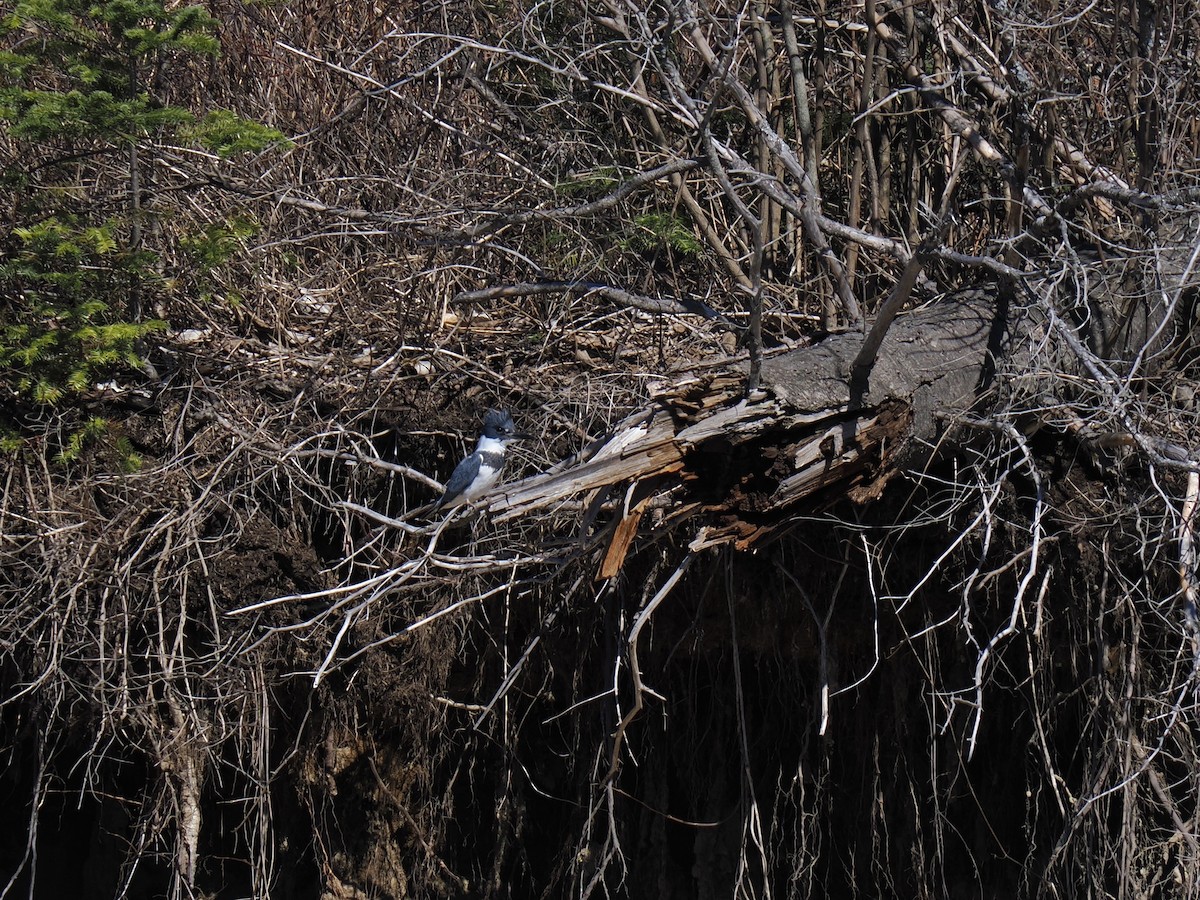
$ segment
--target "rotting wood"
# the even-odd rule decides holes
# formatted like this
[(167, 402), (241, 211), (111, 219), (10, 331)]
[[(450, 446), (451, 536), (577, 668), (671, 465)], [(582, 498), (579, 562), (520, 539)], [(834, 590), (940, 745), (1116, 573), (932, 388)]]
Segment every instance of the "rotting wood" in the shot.
[[(767, 362), (763, 369), (763, 389), (746, 398), (738, 390), (743, 373), (724, 372), (686, 380), (663, 391), (649, 406), (616, 425), (610, 436), (548, 472), (509, 484), (490, 501), (487, 509), (497, 521), (509, 521), (580, 494), (639, 484), (661, 495), (668, 493), (692, 515), (706, 514), (714, 521), (706, 541), (723, 538), (745, 548), (768, 535), (793, 507), (845, 496), (860, 504), (877, 498), (888, 480), (905, 467), (917, 464), (949, 420), (970, 410), (990, 370), (990, 352), (1006, 335), (992, 290), (968, 291), (900, 318), (885, 338), (884, 351), (867, 384), (851, 390), (850, 375), (863, 338), (859, 333), (842, 334)], [(649, 507), (645, 494), (614, 531), (602, 570), (616, 573), (644, 522), (681, 521), (677, 509), (653, 517), (642, 515)]]
[(620, 572), (629, 549), (637, 534), (640, 523), (652, 497), (646, 496), (632, 508), (627, 510), (621, 519), (617, 521), (605, 556), (597, 578), (604, 579), (613, 577)]

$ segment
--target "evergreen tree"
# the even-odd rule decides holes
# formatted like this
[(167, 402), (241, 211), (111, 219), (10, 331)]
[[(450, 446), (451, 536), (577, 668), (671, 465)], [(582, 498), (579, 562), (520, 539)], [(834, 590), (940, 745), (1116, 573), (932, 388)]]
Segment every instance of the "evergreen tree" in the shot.
[(175, 56), (217, 54), (216, 21), (197, 5), (168, 9), (162, 0), (23, 0), (0, 21), (0, 119), (8, 124), (0, 182), (8, 224), (0, 235), (0, 397), (12, 413), (0, 416), (0, 440), (9, 449), (20, 445), (20, 436), (44, 428), (51, 411), (67, 418), (70, 437), (59, 450), (62, 456), (78, 455), (84, 436), (103, 429), (73, 406), (97, 381), (139, 369), (146, 339), (166, 324), (143, 315), (150, 298), (164, 293), (169, 283), (160, 249), (148, 245), (144, 226), (142, 150), (149, 142), (167, 140), (198, 145), (224, 156), (247, 150), (260, 150), (283, 137), (273, 130), (218, 109), (199, 117), (188, 109), (165, 103), (151, 88), (152, 76)]

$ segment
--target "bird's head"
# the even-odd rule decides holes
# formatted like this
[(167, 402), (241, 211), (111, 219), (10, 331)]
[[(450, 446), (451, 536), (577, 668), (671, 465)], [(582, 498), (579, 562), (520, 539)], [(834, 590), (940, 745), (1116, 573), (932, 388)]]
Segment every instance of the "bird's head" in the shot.
[(518, 432), (511, 416), (507, 411), (496, 409), (489, 409), (485, 415), (481, 435), (482, 437), (507, 443), (507, 441), (530, 438), (528, 434)]

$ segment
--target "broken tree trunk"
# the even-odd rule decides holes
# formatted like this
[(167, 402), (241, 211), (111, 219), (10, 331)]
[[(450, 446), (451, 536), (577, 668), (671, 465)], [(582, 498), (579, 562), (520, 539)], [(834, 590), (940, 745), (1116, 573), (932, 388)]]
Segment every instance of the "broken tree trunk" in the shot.
[(591, 509), (622, 489), (622, 510), (600, 575), (615, 574), (647, 508), (662, 508), (667, 523), (700, 513), (711, 519), (702, 543), (733, 542), (743, 549), (764, 538), (784, 517), (779, 513), (804, 501), (810, 508), (844, 495), (861, 502), (877, 497), (888, 478), (926, 458), (955, 419), (966, 414), (991, 382), (995, 356), (1006, 352), (1009, 333), (997, 290), (977, 288), (899, 318), (885, 338), (878, 361), (864, 383), (853, 383), (853, 364), (864, 339), (860, 333), (841, 334), (763, 362), (761, 390), (743, 397), (744, 373), (726, 372), (688, 379), (655, 397), (651, 405), (621, 422), (611, 435), (549, 472), (509, 484), (488, 504), (489, 513), (503, 522), (584, 494)]

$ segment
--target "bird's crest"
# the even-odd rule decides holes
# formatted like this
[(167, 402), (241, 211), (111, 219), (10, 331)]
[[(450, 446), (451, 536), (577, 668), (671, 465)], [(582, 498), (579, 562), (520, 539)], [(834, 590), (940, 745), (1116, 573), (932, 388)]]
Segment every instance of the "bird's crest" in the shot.
[(515, 422), (512, 417), (507, 411), (493, 408), (488, 410), (484, 416), (482, 434), (488, 437), (499, 438), (515, 435), (516, 430)]

